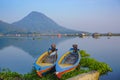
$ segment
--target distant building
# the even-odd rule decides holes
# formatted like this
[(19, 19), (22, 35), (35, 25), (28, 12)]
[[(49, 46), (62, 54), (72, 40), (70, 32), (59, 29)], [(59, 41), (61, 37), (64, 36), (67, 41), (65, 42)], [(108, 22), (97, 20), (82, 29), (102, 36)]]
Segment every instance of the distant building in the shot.
[(88, 35), (86, 33), (82, 33), (78, 35), (80, 36), (78, 37), (84, 37)]
[(100, 34), (98, 33), (93, 33), (92, 36), (100, 36)]
[(112, 36), (112, 33), (110, 32), (109, 31), (107, 35), (109, 36)]
[(92, 36), (93, 38), (97, 38), (102, 35), (98, 33), (93, 33)]

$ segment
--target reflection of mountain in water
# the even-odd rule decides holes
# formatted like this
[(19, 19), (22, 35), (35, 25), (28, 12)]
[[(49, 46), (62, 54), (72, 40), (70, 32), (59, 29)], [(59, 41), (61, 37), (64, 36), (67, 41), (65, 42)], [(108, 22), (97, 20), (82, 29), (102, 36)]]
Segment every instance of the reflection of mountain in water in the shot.
[(31, 55), (24, 51), (19, 48), (13, 46), (10, 46), (6, 47), (4, 49), (0, 50), (0, 67), (1, 69), (6, 68), (8, 68), (12, 71), (18, 72), (23, 74), (31, 71), (34, 60), (34, 59)]
[(41, 37), (43, 38), (33, 40), (32, 38), (0, 38), (0, 49), (7, 47), (12, 45), (17, 47), (27, 52), (34, 57), (39, 55), (48, 49), (52, 43), (56, 43), (56, 44), (68, 38), (58, 38), (54, 37), (56, 38), (46, 37)]

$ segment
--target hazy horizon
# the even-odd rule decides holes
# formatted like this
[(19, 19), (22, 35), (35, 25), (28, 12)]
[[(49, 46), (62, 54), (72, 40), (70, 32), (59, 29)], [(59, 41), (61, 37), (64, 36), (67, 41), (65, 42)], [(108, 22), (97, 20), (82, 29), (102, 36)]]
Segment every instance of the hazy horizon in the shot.
[(120, 31), (120, 1), (118, 0), (70, 0), (72, 1), (64, 0), (58, 0), (60, 1), (54, 0), (35, 0), (37, 1), (31, 0), (0, 0), (0, 20), (10, 23), (15, 22), (21, 19), (29, 14), (30, 12), (35, 11), (40, 12), (51, 18), (53, 20), (60, 25), (61, 25), (68, 28), (82, 31), (95, 32), (114, 32), (119, 33)]

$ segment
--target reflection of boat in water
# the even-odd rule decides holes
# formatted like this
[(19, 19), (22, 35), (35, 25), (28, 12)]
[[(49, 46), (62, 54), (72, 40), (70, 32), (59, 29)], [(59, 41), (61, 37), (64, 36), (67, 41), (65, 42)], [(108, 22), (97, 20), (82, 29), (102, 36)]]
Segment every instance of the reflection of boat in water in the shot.
[(57, 64), (56, 62), (56, 68), (55, 66), (56, 70), (56, 74), (58, 78), (61, 78), (63, 74), (64, 74), (73, 70), (79, 65), (80, 60), (80, 56), (79, 52), (76, 53), (66, 52), (60, 59), (58, 62)]
[(38, 75), (38, 76), (42, 77), (44, 73), (45, 73), (51, 70), (55, 67), (55, 65), (57, 58), (57, 52), (49, 52), (47, 51), (45, 52), (38, 58), (34, 64), (34, 66)]

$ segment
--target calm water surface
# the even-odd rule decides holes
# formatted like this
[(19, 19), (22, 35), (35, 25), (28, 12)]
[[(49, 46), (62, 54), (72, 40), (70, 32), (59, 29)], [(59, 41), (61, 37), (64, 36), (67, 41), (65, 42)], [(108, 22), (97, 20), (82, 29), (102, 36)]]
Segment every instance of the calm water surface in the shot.
[(92, 58), (94, 58), (100, 61), (104, 62), (108, 64), (112, 67), (113, 71), (114, 72), (109, 72), (107, 75), (101, 76), (100, 80), (120, 80), (120, 57), (120, 37), (112, 37), (109, 39), (106, 37), (102, 37), (98, 39), (91, 38), (91, 37), (88, 38), (68, 37), (59, 38), (55, 37), (42, 37), (34, 40), (31, 38), (0, 38), (0, 67), (3, 68), (8, 68), (12, 70), (23, 74), (31, 71), (33, 64), (36, 58), (40, 55), (50, 47), (50, 44), (55, 43), (57, 44), (58, 51), (59, 57), (66, 52), (67, 52), (72, 45), (72, 44), (76, 43), (78, 44), (80, 49), (82, 50), (86, 50), (86, 52), (90, 54)]

